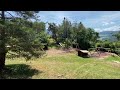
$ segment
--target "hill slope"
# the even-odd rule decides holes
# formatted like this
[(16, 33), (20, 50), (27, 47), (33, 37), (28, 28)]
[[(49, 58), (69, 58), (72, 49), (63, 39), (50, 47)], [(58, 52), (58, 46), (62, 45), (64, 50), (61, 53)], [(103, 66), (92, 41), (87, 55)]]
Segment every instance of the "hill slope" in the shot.
[(106, 40), (106, 39), (111, 41), (115, 41), (117, 39), (113, 36), (111, 35), (118, 33), (118, 31), (101, 31), (103, 32), (99, 32), (100, 38), (102, 40)]

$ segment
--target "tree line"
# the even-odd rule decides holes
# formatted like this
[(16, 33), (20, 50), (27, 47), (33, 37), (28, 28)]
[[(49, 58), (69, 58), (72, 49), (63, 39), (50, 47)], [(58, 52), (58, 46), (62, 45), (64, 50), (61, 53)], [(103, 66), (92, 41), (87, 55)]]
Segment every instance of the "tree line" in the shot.
[(50, 31), (53, 39), (55, 40), (56, 44), (61, 43), (66, 47), (64, 48), (68, 48), (73, 46), (74, 44), (74, 46), (78, 45), (78, 48), (83, 49), (87, 49), (87, 50), (92, 47), (94, 47), (96, 42), (97, 42), (99, 37), (99, 33), (97, 32), (95, 32), (95, 30), (91, 28), (87, 28), (81, 23), (83, 22), (75, 23), (71, 23), (71, 21), (70, 21), (66, 18), (64, 18), (61, 24), (57, 25), (54, 23), (49, 23), (48, 31)]

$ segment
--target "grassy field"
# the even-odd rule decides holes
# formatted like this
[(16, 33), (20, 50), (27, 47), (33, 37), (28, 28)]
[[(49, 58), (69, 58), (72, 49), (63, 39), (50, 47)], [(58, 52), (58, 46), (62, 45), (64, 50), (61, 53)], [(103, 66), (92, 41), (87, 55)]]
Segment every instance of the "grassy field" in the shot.
[[(119, 64), (120, 58), (115, 56), (116, 57), (111, 56), (107, 58), (103, 59), (93, 58), (82, 58), (77, 56), (76, 53), (61, 53), (63, 54), (59, 54), (47, 55), (41, 58), (35, 59), (28, 61), (27, 61), (22, 58), (11, 59), (7, 59), (6, 64), (7, 67), (11, 69), (11, 72), (7, 72), (4, 76), (3, 78), (14, 78), (19, 79), (23, 78), (28, 79), (120, 79), (120, 62)], [(56, 51), (55, 53), (57, 53)]]

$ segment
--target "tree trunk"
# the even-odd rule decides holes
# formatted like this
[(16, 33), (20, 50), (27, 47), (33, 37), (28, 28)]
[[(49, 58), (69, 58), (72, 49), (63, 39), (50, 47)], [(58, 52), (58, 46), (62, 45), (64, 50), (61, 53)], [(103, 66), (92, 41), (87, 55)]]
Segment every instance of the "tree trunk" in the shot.
[(5, 44), (5, 30), (4, 26), (5, 22), (5, 18), (4, 11), (2, 11), (1, 18), (2, 22), (1, 23), (3, 26), (0, 31), (0, 72), (3, 68), (4, 70), (5, 64), (5, 59), (6, 55)]
[(0, 71), (4, 69), (5, 65), (5, 59), (6, 53), (0, 53)]

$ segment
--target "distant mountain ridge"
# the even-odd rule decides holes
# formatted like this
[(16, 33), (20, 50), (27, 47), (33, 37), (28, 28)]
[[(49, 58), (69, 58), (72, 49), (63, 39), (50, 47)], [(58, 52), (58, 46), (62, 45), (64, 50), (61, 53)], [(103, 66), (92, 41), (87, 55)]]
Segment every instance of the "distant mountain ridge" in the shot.
[(117, 39), (113, 36), (111, 36), (118, 33), (120, 31), (101, 31), (103, 32), (99, 32), (100, 39), (102, 40), (106, 40), (115, 41)]

